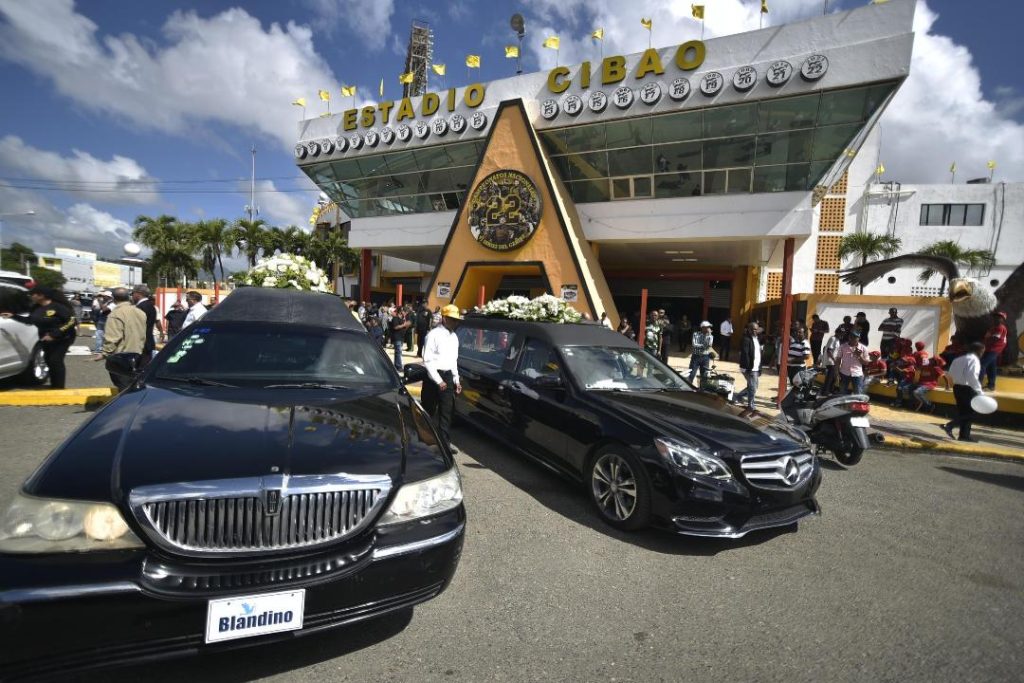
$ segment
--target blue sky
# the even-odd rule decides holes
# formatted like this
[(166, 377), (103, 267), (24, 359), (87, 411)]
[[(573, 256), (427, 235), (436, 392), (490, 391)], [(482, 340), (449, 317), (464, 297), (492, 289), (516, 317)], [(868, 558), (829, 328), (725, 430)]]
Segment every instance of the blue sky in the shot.
[[(63, 244), (116, 254), (137, 214), (170, 213), (188, 221), (208, 217), (238, 218), (248, 200), (237, 182), (249, 179), (250, 146), (256, 144), (262, 216), (277, 225), (303, 225), (317, 194), (292, 163), (290, 149), (300, 111), (288, 104), (299, 95), (308, 98), (310, 112), (320, 111), (315, 88), (332, 89), (335, 111), (345, 106), (336, 88), (353, 82), (367, 98), (374, 97), (379, 78), (385, 76), (389, 97), (398, 93), (410, 20), (428, 20), (435, 32), (435, 61), (449, 64), (448, 85), (465, 83), (464, 55), (475, 52), (484, 58), (476, 80), (485, 81), (512, 75), (512, 63), (503, 58), (503, 45), (513, 39), (507, 20), (514, 11), (526, 15), (525, 70), (548, 68), (553, 57), (538, 46), (550, 31), (563, 35), (562, 64), (589, 47), (585, 39), (568, 46), (566, 36), (585, 36), (595, 25), (607, 28), (606, 53), (635, 51), (646, 47), (646, 34), (638, 24), (641, 15), (655, 17), (655, 43), (672, 46), (697, 30), (685, 3), (601, 0), (535, 0), (526, 5), (508, 1), (286, 0), (256, 2), (138, 0), (0, 0), (0, 86), (5, 95), (0, 133), (0, 214), (36, 209), (35, 218), (5, 218), (4, 243), (19, 239), (44, 252)], [(918, 35), (912, 74), (891, 117), (902, 143), (885, 162), (907, 182), (942, 181), (948, 158), (983, 166), (985, 158), (998, 158), (1000, 173), (1019, 181), (1024, 173), (1024, 85), (1018, 66), (1009, 58), (1024, 11), (1016, 2), (931, 0), (918, 4)], [(756, 28), (758, 0), (706, 0), (708, 37)], [(822, 12), (822, 0), (770, 0), (769, 22), (783, 23)], [(149, 178), (156, 192), (140, 193), (117, 182)], [(934, 125), (956, 121), (937, 151)], [(859, 3), (831, 1), (829, 9), (844, 9)], [(925, 147), (934, 150), (934, 159), (922, 162)]]

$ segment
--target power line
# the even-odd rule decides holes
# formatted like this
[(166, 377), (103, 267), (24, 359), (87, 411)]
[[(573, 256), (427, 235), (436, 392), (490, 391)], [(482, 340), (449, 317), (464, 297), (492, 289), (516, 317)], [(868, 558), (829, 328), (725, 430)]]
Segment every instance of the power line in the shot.
[[(124, 188), (111, 188), (44, 186), (28, 184), (18, 184), (10, 183), (0, 180), (0, 187), (15, 189), (25, 189), (46, 192), (77, 192), (123, 194), (232, 194), (249, 195), (249, 189), (211, 189), (199, 190), (177, 189), (172, 188), (168, 189)], [(311, 193), (320, 192), (316, 187), (310, 188), (289, 188), (261, 189), (260, 193)]]
[[(0, 176), (0, 181), (47, 183), (92, 184), (118, 186), (126, 184), (159, 184), (163, 183), (186, 184), (213, 183), (231, 183), (248, 182), (250, 178), (224, 179), (128, 179), (117, 181), (79, 180), (57, 180), (46, 178), (16, 177)], [(280, 176), (256, 177), (256, 181), (288, 180), (293, 181), (310, 181), (306, 175), (300, 176)]]

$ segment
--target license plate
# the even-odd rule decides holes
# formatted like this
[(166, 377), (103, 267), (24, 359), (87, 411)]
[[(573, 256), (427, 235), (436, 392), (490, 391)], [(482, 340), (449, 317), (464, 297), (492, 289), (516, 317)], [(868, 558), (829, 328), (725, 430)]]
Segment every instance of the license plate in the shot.
[(850, 418), (850, 425), (854, 427), (858, 427), (869, 428), (869, 418), (862, 416), (856, 416)]
[(300, 590), (209, 600), (205, 639), (205, 643), (211, 643), (301, 629), (303, 624), (305, 589)]

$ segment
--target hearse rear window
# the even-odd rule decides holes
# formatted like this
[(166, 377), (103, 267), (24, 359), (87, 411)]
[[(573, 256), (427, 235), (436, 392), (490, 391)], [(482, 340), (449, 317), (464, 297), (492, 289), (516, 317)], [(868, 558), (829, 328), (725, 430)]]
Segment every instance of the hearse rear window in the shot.
[(459, 353), (460, 359), (473, 361), (498, 368), (502, 366), (506, 358), (513, 353), (515, 334), (510, 332), (495, 330), (486, 330), (464, 326), (457, 330), (460, 346)]

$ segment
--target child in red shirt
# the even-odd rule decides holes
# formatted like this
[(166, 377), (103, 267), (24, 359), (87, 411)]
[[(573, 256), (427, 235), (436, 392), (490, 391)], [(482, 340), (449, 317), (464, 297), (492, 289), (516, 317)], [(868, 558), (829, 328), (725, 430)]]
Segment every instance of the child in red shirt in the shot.
[(877, 382), (887, 374), (887, 365), (885, 361), (881, 359), (881, 355), (879, 351), (871, 351), (869, 354), (869, 362), (863, 365), (865, 380), (865, 387)]
[(950, 383), (943, 368), (946, 364), (940, 356), (933, 359), (927, 360), (920, 366), (917, 377), (917, 383), (913, 391), (913, 395), (917, 402), (915, 410), (924, 410), (932, 413), (935, 409), (935, 404), (926, 398), (929, 391), (936, 388), (940, 379), (949, 389)]
[(915, 351), (913, 355), (916, 364), (920, 367), (923, 363), (923, 361), (929, 358), (930, 354), (925, 350), (926, 346), (925, 342), (921, 341), (917, 341), (914, 345)]
[(898, 381), (895, 402), (894, 400), (893, 407), (901, 407), (905, 398), (909, 402), (913, 386), (917, 368), (914, 356), (906, 355), (901, 358), (897, 363), (898, 373)]

